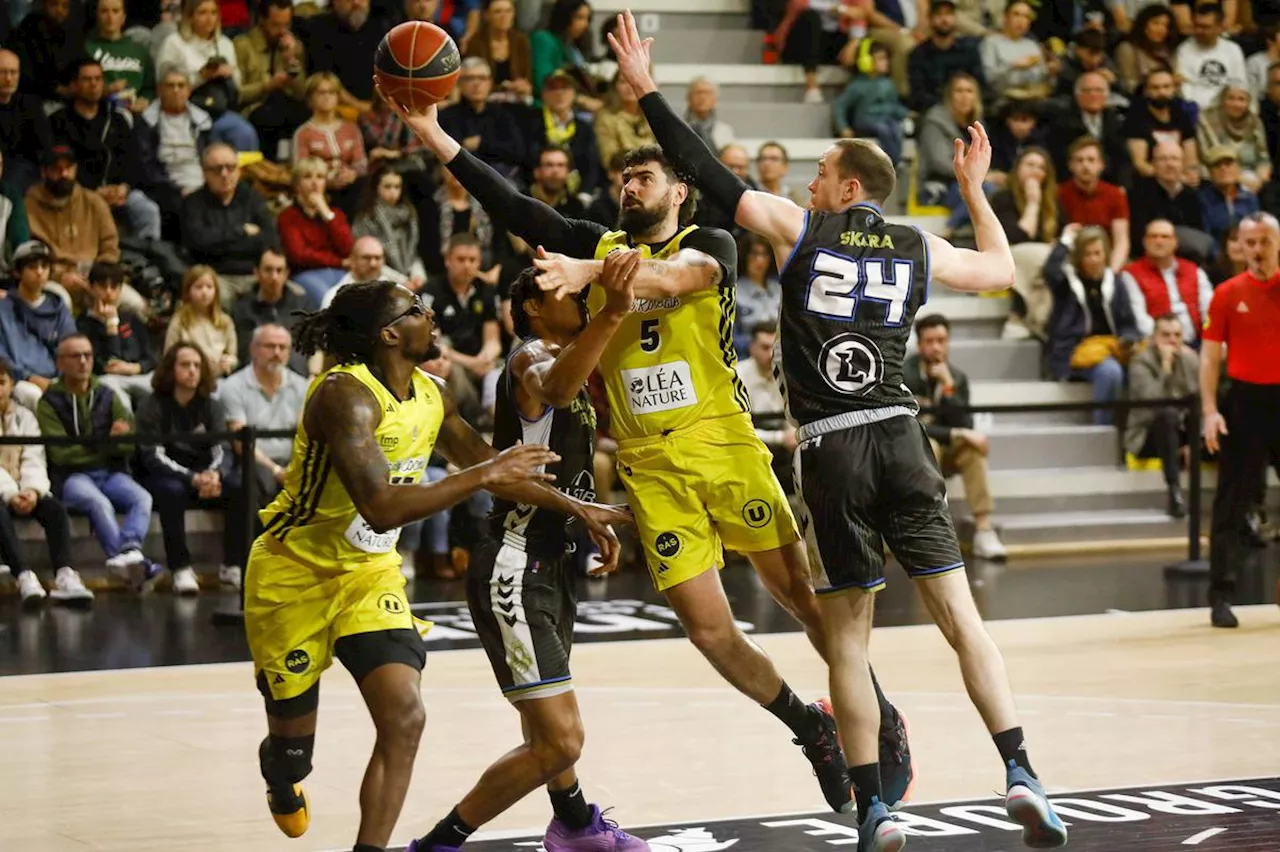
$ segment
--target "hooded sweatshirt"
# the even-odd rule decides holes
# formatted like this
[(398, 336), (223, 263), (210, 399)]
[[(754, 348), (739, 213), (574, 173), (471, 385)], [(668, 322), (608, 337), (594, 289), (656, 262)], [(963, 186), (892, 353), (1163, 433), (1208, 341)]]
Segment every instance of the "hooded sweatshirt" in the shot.
[[(42, 497), (50, 493), (51, 487), (46, 467), (45, 448), (42, 444), (0, 445), (0, 502), (6, 504), (22, 490), (31, 489)], [(11, 400), (7, 410), (0, 415), (0, 435), (8, 437), (38, 437), (40, 433), (35, 414)]]
[(44, 292), (40, 304), (33, 306), (23, 300), (16, 290), (0, 302), (0, 353), (12, 366), (15, 380), (23, 380), (33, 375), (51, 379), (58, 373), (55, 358), (57, 345), (64, 338), (76, 332), (75, 324), (64, 302), (60, 298)]

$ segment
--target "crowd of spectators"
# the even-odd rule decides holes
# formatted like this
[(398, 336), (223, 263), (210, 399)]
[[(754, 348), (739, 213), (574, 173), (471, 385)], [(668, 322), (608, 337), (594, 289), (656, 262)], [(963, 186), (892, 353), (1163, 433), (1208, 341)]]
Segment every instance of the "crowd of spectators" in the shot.
[[(373, 54), (382, 36), (400, 20), (432, 20), (450, 30), (464, 55), (456, 96), (439, 111), (444, 129), (514, 184), (568, 216), (616, 223), (624, 151), (654, 141), (634, 93), (619, 77), (588, 0), (259, 0), (40, 0), (7, 4), (0, 26), (0, 410), (6, 435), (40, 427), (81, 435), (294, 427), (308, 378), (317, 370), (288, 345), (295, 312), (325, 306), (346, 283), (390, 278), (430, 297), (444, 338), (444, 355), (428, 367), (454, 387), (481, 429), (489, 424), (496, 373), (513, 338), (505, 291), (536, 249), (502, 231), (380, 99), (372, 84)], [(1269, 2), (1178, 4), (948, 0), (752, 0), (752, 17), (769, 51), (805, 70), (804, 102), (829, 105), (832, 135), (870, 137), (910, 168), (913, 202), (949, 207), (946, 235), (962, 241), (970, 227), (952, 174), (953, 143), (974, 120), (988, 122), (994, 152), (989, 194), (1014, 248), (1018, 271), (1005, 337), (1043, 340), (1045, 376), (1090, 382), (1099, 401), (1169, 387), (1167, 377), (1188, 368), (1213, 286), (1243, 267), (1235, 225), (1249, 211), (1280, 211), (1272, 160), (1280, 146), (1280, 8)], [(110, 566), (141, 587), (161, 570), (141, 548), (155, 494), (175, 590), (196, 591), (178, 506), (234, 506), (243, 492), (237, 445), (117, 445), (0, 454), (0, 555), (32, 602), (39, 597), (10, 531), (9, 516), (33, 517), (47, 527), (57, 590), (84, 601), (60, 538), (66, 510), (87, 515)], [(704, 203), (695, 223), (730, 229), (740, 241), (734, 345), (763, 435), (784, 467), (794, 438), (766, 376), (780, 291), (769, 246), (735, 228), (732, 213)], [(790, 152), (776, 141), (749, 152), (719, 113), (718, 82), (701, 76), (687, 85), (685, 116), (723, 162), (755, 187), (807, 203), (803, 184), (789, 180)], [(969, 420), (940, 418), (928, 426), (942, 465), (967, 479), (981, 555), (1002, 554), (983, 486), (987, 442)], [(947, 360), (949, 323), (923, 318), (908, 381), (923, 400), (964, 407), (968, 380)], [(1124, 446), (1172, 465), (1165, 413), (1128, 421)], [(432, 570), (457, 572), (464, 522), (405, 537), (428, 540)], [(288, 442), (263, 441), (253, 467), (260, 501), (275, 493), (289, 454)], [(218, 579), (238, 584), (246, 543), (228, 534)], [(818, 67), (841, 64), (852, 76), (835, 98), (819, 85)], [(602, 453), (608, 457), (607, 411), (600, 412)], [(1173, 477), (1169, 510), (1184, 511)]]

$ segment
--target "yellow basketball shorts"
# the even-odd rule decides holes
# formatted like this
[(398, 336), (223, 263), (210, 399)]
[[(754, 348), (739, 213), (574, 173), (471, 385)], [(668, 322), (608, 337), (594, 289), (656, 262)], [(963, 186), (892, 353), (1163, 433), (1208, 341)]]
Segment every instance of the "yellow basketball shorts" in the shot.
[(259, 537), (252, 546), (245, 574), (245, 630), (259, 684), (264, 681), (274, 700), (281, 701), (301, 695), (318, 682), (322, 673), (332, 664), (335, 643), (343, 637), (378, 631), (411, 629), (421, 637), (430, 625), (413, 617), (404, 591), (405, 581), (396, 562), (329, 576), (295, 558), (268, 534)]
[(662, 591), (694, 578), (710, 568), (723, 568), (723, 547), (747, 554), (775, 549), (799, 540), (797, 526), (784, 492), (771, 467), (772, 455), (756, 434), (748, 414), (715, 418), (669, 434), (623, 442), (617, 454), (618, 474), (629, 496), (648, 566), (656, 589)]

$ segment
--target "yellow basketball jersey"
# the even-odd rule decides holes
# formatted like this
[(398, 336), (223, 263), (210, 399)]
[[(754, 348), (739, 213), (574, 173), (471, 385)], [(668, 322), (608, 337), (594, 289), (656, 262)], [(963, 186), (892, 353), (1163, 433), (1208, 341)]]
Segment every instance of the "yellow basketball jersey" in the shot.
[[(637, 439), (687, 427), (705, 419), (749, 412), (749, 395), (735, 373), (736, 358), (732, 337), (736, 300), (734, 281), (715, 288), (662, 299), (636, 299), (631, 310), (601, 355), (599, 370), (605, 381), (611, 412), (611, 432), (618, 441)], [(626, 232), (614, 231), (601, 236), (594, 254), (597, 260), (628, 246)], [(682, 239), (697, 228), (689, 225), (654, 255), (646, 244), (638, 247), (644, 257), (662, 259), (679, 252)], [(604, 307), (606, 297), (601, 287), (591, 287), (587, 305), (592, 316)]]
[[(401, 562), (396, 550), (400, 529), (376, 533), (359, 514), (336, 473), (332, 471), (329, 446), (308, 437), (300, 421), (282, 491), (259, 515), (267, 534), (301, 562), (327, 574), (387, 565), (398, 566)], [(442, 422), (444, 409), (439, 387), (425, 372), (414, 370), (411, 398), (401, 402), (363, 365), (336, 366), (315, 379), (308, 390), (307, 403), (325, 376), (337, 372), (346, 373), (367, 386), (384, 413), (374, 435), (387, 459), (388, 478), (392, 484), (414, 484), (422, 479)]]

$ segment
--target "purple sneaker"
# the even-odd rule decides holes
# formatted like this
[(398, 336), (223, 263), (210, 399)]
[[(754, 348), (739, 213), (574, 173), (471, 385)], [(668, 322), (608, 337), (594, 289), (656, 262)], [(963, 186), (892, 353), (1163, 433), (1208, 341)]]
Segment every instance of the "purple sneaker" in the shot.
[(647, 852), (650, 848), (647, 842), (622, 831), (615, 822), (606, 819), (597, 805), (591, 804), (592, 821), (587, 827), (577, 830), (570, 829), (557, 819), (553, 818), (544, 837), (543, 844), (546, 852)]

